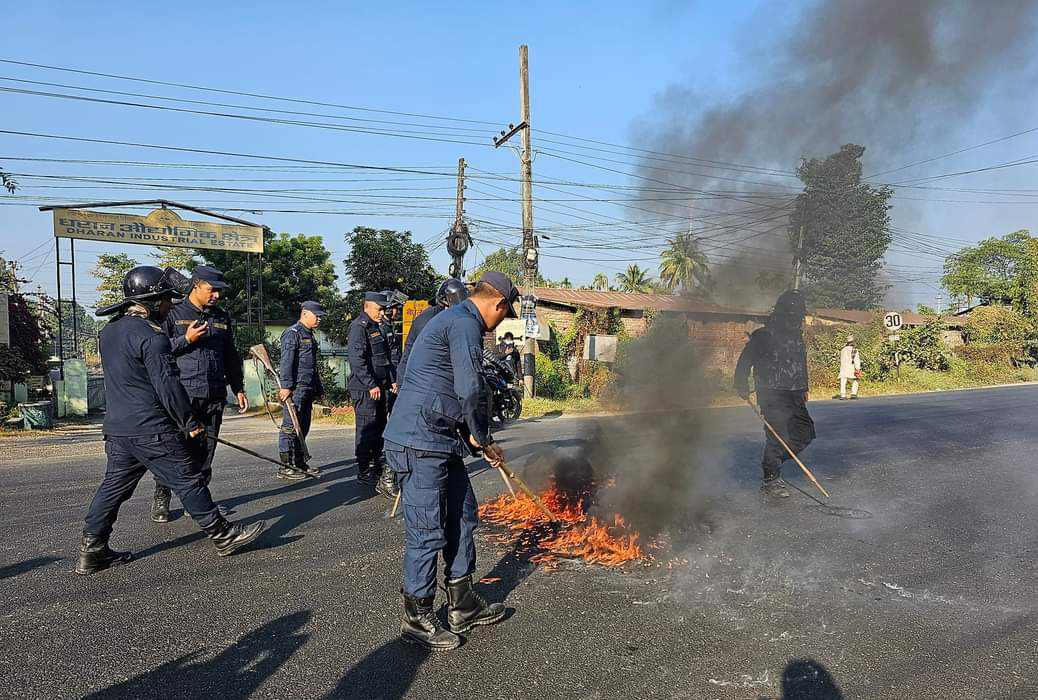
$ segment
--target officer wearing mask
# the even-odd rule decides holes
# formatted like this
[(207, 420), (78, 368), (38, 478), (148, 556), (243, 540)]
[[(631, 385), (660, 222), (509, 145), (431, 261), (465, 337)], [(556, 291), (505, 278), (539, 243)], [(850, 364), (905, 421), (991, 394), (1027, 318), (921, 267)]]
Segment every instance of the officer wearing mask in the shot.
[[(228, 288), (222, 272), (214, 267), (200, 266), (193, 273), (190, 292), (187, 298), (174, 306), (162, 326), (168, 336), (180, 371), (181, 381), (191, 401), (193, 414), (206, 428), (206, 440), (192, 443), (193, 455), (200, 464), (204, 482), (208, 485), (212, 477), (212, 465), (223, 415), (228, 383), (236, 395), (240, 413), (248, 409), (248, 403), (244, 390), (242, 361), (235, 347), (233, 322), (225, 311), (216, 305), (222, 293)], [(171, 493), (168, 487), (156, 481), (151, 520), (160, 523), (168, 522)]]
[(389, 302), (381, 292), (368, 292), (364, 294), (363, 311), (351, 322), (348, 333), (347, 350), (351, 373), (347, 384), (355, 414), (355, 454), (358, 465), (358, 481), (370, 486), (374, 485), (377, 492), (388, 498), (394, 498), (397, 490), (393, 475), (383, 466), (383, 431), (386, 427), (388, 392), (397, 390), (389, 345), (380, 325)]
[(442, 282), (433, 300), (430, 301), (430, 305), (419, 314), (412, 322), (404, 346), (402, 356), (397, 368), (398, 383), (403, 383), (407, 363), (415, 341), (426, 324), (442, 311), (466, 299), (469, 295), (469, 287), (461, 280), (454, 278), (448, 278)]
[[(492, 466), (503, 462), (503, 454), (490, 433), (489, 403), (482, 373), (483, 335), (497, 327), (506, 317), (515, 317), (514, 306), (520, 295), (509, 278), (499, 272), (484, 273), (470, 297), (433, 318), (415, 340), (398, 403), (385, 432), (387, 458), (401, 485), (405, 524), (402, 639), (439, 651), (456, 648), (462, 641), (458, 635), (476, 626), (498, 623), (506, 614), (502, 604), (488, 604), (471, 586), (476, 559), (473, 532), (478, 523), (477, 504), (462, 457), (481, 451)], [(445, 630), (434, 611), (438, 554), (442, 554), (448, 602), (448, 626)]]
[(276, 473), (279, 479), (296, 480), (319, 475), (319, 468), (308, 465), (299, 438), (305, 440), (310, 428), (314, 401), (324, 393), (319, 373), (318, 342), (314, 334), (327, 310), (317, 301), (307, 301), (302, 304), (299, 320), (284, 331), (281, 337), (281, 357), (279, 369), (281, 384), (279, 399), (282, 403), (291, 399), (299, 419), (301, 435), (297, 437), (295, 427), (288, 411), (284, 411), (279, 438), (279, 452), (282, 463), (286, 465)]
[(520, 377), (519, 370), (521, 363), (521, 357), (519, 352), (515, 345), (514, 336), (511, 332), (506, 332), (502, 338), (502, 342), (495, 347), (498, 357), (504, 361), (516, 377)]
[[(806, 406), (809, 388), (803, 326), (806, 310), (804, 299), (798, 290), (789, 290), (781, 294), (766, 325), (753, 333), (739, 358), (735, 374), (735, 387), (742, 399), (748, 399), (750, 391), (748, 381), (752, 369), (757, 399), (761, 412), (794, 452), (799, 453), (815, 439), (815, 428)], [(762, 459), (763, 481), (762, 490), (766, 495), (779, 498), (788, 498), (789, 494), (780, 478), (781, 463), (791, 458), (785, 449), (765, 428), (766, 443)]]
[(98, 311), (99, 315), (116, 315), (100, 333), (99, 347), (104, 373), (107, 408), (103, 426), (106, 444), (107, 464), (104, 479), (91, 503), (85, 521), (76, 573), (86, 576), (130, 560), (130, 553), (111, 550), (107, 544), (121, 504), (131, 496), (145, 471), (151, 471), (157, 481), (169, 486), (195, 521), (212, 540), (219, 555), (226, 556), (252, 542), (264, 528), (263, 521), (247, 527), (226, 521), (217, 510), (195, 457), (198, 448), (189, 447), (191, 441), (206, 440), (205, 427), (193, 414), (191, 403), (183, 387), (170, 342), (161, 325), (171, 310), (173, 298), (178, 297), (169, 273), (152, 266), (138, 266), (127, 273), (123, 281), (123, 301)]

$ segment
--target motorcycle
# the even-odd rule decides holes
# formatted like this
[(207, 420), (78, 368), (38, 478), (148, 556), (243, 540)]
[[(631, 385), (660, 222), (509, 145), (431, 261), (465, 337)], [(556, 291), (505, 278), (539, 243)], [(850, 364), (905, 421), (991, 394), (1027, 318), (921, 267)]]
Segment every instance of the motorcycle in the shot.
[(509, 365), (489, 351), (484, 351), (484, 361), (483, 366), (484, 376), (488, 386), (491, 405), (491, 417), (502, 425), (506, 422), (520, 418), (522, 407), (522, 389), (518, 386), (516, 376)]

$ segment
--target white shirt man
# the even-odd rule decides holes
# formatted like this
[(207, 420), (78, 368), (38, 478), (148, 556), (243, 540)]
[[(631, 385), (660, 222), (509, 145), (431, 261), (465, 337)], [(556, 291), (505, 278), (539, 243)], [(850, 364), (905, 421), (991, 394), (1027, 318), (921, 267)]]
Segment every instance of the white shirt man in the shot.
[(854, 336), (848, 336), (847, 343), (840, 352), (840, 369), (839, 373), (840, 387), (840, 400), (848, 399), (846, 391), (848, 380), (851, 380), (851, 399), (857, 399), (861, 369), (860, 355), (854, 344)]

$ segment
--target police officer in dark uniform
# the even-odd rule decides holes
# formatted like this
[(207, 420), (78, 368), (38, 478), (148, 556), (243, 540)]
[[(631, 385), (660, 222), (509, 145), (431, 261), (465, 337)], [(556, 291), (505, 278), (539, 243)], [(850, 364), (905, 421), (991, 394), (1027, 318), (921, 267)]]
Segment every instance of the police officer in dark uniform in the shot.
[[(394, 290), (385, 290), (381, 293), (387, 299), (388, 305), (384, 308), (383, 319), (379, 325), (389, 349), (390, 359), (392, 370), (392, 384), (397, 386), (399, 382), (398, 369), (402, 355), (402, 345), (397, 328), (406, 296)], [(391, 389), (387, 396), (387, 415), (392, 412), (397, 394), (395, 389)]]
[(403, 348), (403, 352), (397, 367), (397, 379), (399, 385), (403, 383), (407, 363), (416, 338), (417, 338), (426, 324), (442, 311), (466, 299), (469, 294), (469, 287), (461, 280), (454, 278), (448, 278), (441, 283), (434, 299), (430, 301), (429, 306), (420, 313), (412, 322)]
[(396, 486), (391, 474), (382, 464), (383, 440), (382, 436), (387, 420), (387, 393), (397, 388), (394, 377), (390, 349), (380, 326), (385, 308), (390, 303), (381, 292), (368, 292), (364, 294), (363, 310), (349, 325), (347, 349), (351, 372), (348, 382), (348, 388), (355, 413), (355, 453), (358, 465), (358, 481), (368, 485), (375, 485), (377, 491), (388, 498), (395, 498)]
[[(228, 383), (236, 396), (240, 412), (248, 409), (244, 386), (242, 361), (235, 347), (233, 322), (227, 313), (216, 304), (228, 286), (221, 271), (208, 265), (194, 269), (189, 296), (175, 305), (162, 325), (168, 336), (180, 371), (181, 381), (190, 399), (194, 416), (206, 427), (206, 440), (193, 442), (194, 457), (200, 462), (203, 479), (207, 486), (212, 480), (212, 465), (226, 401)], [(151, 520), (162, 523), (169, 521), (170, 489), (156, 481)]]
[[(749, 377), (752, 369), (757, 399), (761, 412), (794, 452), (798, 453), (808, 446), (816, 436), (814, 424), (806, 407), (809, 386), (803, 328), (807, 308), (799, 290), (789, 290), (781, 294), (766, 325), (753, 333), (739, 357), (735, 374), (735, 389), (744, 400), (749, 398)], [(762, 490), (766, 495), (778, 498), (787, 498), (789, 494), (781, 480), (781, 463), (790, 458), (788, 453), (769, 431), (765, 429), (766, 443), (762, 459), (763, 481)]]
[(286, 465), (277, 472), (278, 478), (296, 480), (319, 474), (319, 469), (310, 465), (306, 461), (299, 438), (305, 440), (310, 428), (314, 401), (324, 393), (319, 373), (318, 342), (314, 333), (326, 312), (322, 304), (315, 301), (307, 301), (302, 304), (299, 320), (281, 334), (281, 357), (279, 371), (281, 386), (278, 399), (283, 402), (291, 399), (298, 417), (302, 434), (297, 438), (295, 428), (288, 411), (284, 411), (279, 440), (279, 452), (282, 463)]
[[(473, 532), (478, 523), (477, 504), (462, 456), (482, 452), (492, 466), (503, 462), (503, 454), (491, 436), (486, 385), (482, 376), (483, 334), (497, 327), (505, 317), (515, 317), (513, 305), (520, 297), (511, 280), (499, 272), (485, 273), (469, 298), (433, 318), (416, 339), (396, 408), (385, 431), (387, 458), (401, 485), (405, 524), (405, 547), (403, 581), (404, 612), (401, 631), (403, 640), (434, 649), (454, 649), (461, 643), (459, 635), (475, 626), (494, 624), (506, 615), (503, 605), (486, 603), (471, 585), (476, 560)], [(448, 629), (444, 629), (434, 611), (438, 554), (442, 554), (448, 601)]]
[(227, 555), (255, 540), (264, 527), (262, 521), (247, 527), (226, 521), (218, 512), (189, 443), (206, 438), (204, 425), (193, 415), (191, 403), (181, 383), (170, 342), (161, 325), (172, 306), (172, 299), (179, 295), (170, 280), (171, 274), (153, 266), (138, 266), (127, 273), (123, 282), (124, 301), (98, 311), (99, 315), (117, 315), (101, 331), (99, 344), (104, 375), (107, 407), (103, 428), (106, 444), (107, 464), (105, 476), (87, 512), (75, 573), (87, 575), (130, 560), (130, 553), (111, 550), (107, 544), (121, 504), (131, 496), (146, 470), (177, 494), (185, 509), (213, 541), (219, 555)]

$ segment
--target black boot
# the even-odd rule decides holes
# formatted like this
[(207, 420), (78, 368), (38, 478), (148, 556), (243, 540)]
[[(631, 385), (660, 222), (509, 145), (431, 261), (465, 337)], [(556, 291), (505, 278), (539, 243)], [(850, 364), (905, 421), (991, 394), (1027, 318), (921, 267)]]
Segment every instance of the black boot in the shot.
[(358, 472), (357, 479), (360, 483), (370, 487), (375, 485), (377, 480), (377, 475), (370, 464), (358, 463)]
[(763, 479), (761, 489), (762, 494), (771, 498), (788, 498), (790, 495), (777, 469), (765, 467), (763, 469)]
[(422, 646), (434, 650), (452, 650), (461, 645), (461, 638), (452, 632), (445, 629), (433, 610), (434, 595), (424, 598), (415, 598), (404, 593), (404, 612), (401, 628), (401, 636), (404, 641)]
[(396, 475), (387, 465), (383, 465), (381, 475), (375, 488), (376, 492), (391, 500), (395, 499), (399, 491), (396, 481)]
[(289, 480), (300, 480), (306, 478), (306, 474), (293, 466), (293, 456), (291, 452), (280, 452), (279, 457), (283, 465), (276, 473), (277, 478)]
[(319, 467), (310, 465), (306, 460), (305, 456), (301, 450), (296, 450), (295, 455), (295, 463), (297, 470), (304, 472), (307, 476), (319, 476), (320, 472)]
[(260, 521), (249, 526), (244, 526), (238, 523), (229, 522), (219, 515), (217, 519), (212, 525), (203, 528), (214, 544), (219, 556), (227, 556), (247, 545), (257, 538), (265, 527), (265, 521)]
[(74, 571), (80, 575), (90, 575), (111, 567), (126, 563), (131, 559), (131, 554), (127, 552), (119, 552), (111, 550), (108, 546), (108, 539), (84, 532), (81, 541), (79, 558)]
[(463, 633), (475, 626), (495, 624), (503, 619), (506, 613), (505, 607), (499, 603), (487, 603), (472, 586), (472, 575), (461, 578), (447, 581), (448, 611), (448, 625), (451, 631), (457, 633)]
[(168, 523), (171, 517), (169, 508), (171, 500), (171, 490), (161, 485), (156, 484), (153, 499), (151, 517), (154, 522), (159, 523)]

